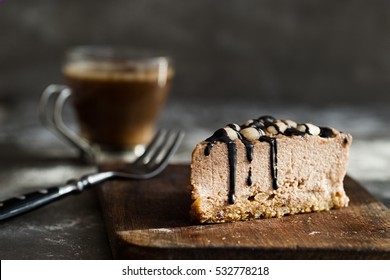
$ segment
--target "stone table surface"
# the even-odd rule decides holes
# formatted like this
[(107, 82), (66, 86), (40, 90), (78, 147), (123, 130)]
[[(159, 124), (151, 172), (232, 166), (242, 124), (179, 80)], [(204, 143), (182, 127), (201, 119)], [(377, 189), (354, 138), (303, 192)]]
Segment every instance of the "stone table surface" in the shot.
[[(206, 138), (215, 130), (231, 122), (242, 123), (248, 119), (264, 115), (273, 115), (279, 118), (293, 119), (302, 122), (309, 122), (333, 127), (352, 134), (354, 139), (351, 149), (348, 174), (359, 182), (374, 196), (388, 207), (390, 207), (390, 133), (389, 125), (390, 111), (385, 104), (374, 106), (318, 106), (267, 104), (257, 102), (230, 100), (221, 101), (200, 99), (182, 100), (173, 98), (169, 102), (159, 121), (160, 127), (180, 128), (186, 131), (185, 140), (172, 161), (176, 163), (189, 163), (192, 149), (196, 143)], [(96, 191), (92, 189), (77, 195), (73, 195), (29, 213), (4, 221), (0, 223), (0, 259), (112, 259), (111, 252)], [(96, 170), (96, 166), (83, 164), (78, 161), (77, 153), (40, 124), (36, 112), (37, 100), (23, 100), (9, 104), (0, 100), (0, 201), (30, 191), (62, 183), (68, 180)], [(74, 123), (73, 118), (69, 115), (69, 123)]]

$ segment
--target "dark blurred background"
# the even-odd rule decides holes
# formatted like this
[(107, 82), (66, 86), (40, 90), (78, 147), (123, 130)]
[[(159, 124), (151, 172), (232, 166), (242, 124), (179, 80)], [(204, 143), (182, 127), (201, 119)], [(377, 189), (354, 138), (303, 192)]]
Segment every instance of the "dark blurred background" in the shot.
[[(333, 127), (350, 133), (354, 136), (348, 174), (359, 181), (372, 194), (389, 207), (390, 203), (390, 93), (390, 0), (213, 0), (115, 0), (107, 1), (85, 0), (38, 0), (32, 1), (0, 0), (0, 200), (23, 194), (46, 186), (57, 185), (95, 170), (95, 166), (80, 163), (75, 150), (40, 124), (36, 110), (41, 92), (49, 83), (62, 83), (61, 64), (65, 50), (76, 45), (104, 44), (125, 45), (135, 48), (164, 50), (175, 58), (177, 71), (172, 94), (158, 126), (178, 128), (186, 130), (186, 137), (175, 157), (176, 162), (188, 163), (191, 159), (191, 152), (196, 143), (208, 137), (213, 131), (229, 122), (241, 123), (250, 118), (265, 114)], [(0, 259), (83, 259), (112, 258), (96, 192), (85, 192), (79, 196), (73, 196), (0, 226)]]
[(48, 83), (61, 82), (60, 65), (64, 51), (71, 46), (87, 44), (111, 44), (128, 45), (135, 48), (160, 49), (173, 55), (178, 69), (173, 96), (186, 98), (190, 96), (219, 97), (238, 99), (251, 99), (255, 102), (292, 102), (312, 104), (370, 104), (390, 102), (390, 1), (382, 0), (365, 1), (361, 0), (324, 1), (318, 0), (264, 0), (187, 1), (175, 0), (113, 0), (109, 1), (77, 0), (60, 1), (46, 0), (27, 1), (1, 0), (0, 5), (0, 103), (11, 102), (21, 98), (37, 98)]

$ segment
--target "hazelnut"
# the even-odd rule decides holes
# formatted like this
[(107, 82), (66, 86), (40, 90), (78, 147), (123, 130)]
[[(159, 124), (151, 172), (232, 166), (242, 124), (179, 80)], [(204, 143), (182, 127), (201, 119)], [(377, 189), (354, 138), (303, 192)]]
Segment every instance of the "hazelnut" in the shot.
[(300, 124), (298, 125), (297, 125), (296, 129), (301, 132), (307, 133), (305, 132), (307, 132), (307, 128), (305, 124)]
[(252, 119), (250, 119), (248, 120), (244, 123), (245, 128), (246, 127), (251, 126), (254, 122), (254, 120)]
[(296, 129), (302, 132), (307, 133), (311, 135), (319, 135), (321, 131), (320, 128), (310, 123), (307, 123), (303, 124), (299, 124)]
[(295, 121), (289, 120), (283, 120), (283, 121), (288, 127), (295, 128), (297, 127), (297, 123)]
[(278, 133), (278, 129), (273, 125), (269, 125), (271, 126), (268, 126), (266, 130), (267, 130), (267, 132), (273, 135), (279, 134)]
[(259, 130), (253, 127), (247, 127), (249, 128), (245, 128), (240, 131), (241, 134), (246, 140), (251, 141), (257, 140), (261, 137), (260, 136), (264, 135), (263, 131), (261, 130)]
[(228, 127), (231, 128), (236, 131), (238, 131), (236, 132), (240, 131), (240, 129), (241, 129), (239, 125), (235, 123), (231, 123), (227, 125), (224, 127)]
[(233, 141), (237, 139), (238, 138), (237, 131), (236, 131), (230, 127), (225, 127), (224, 129), (229, 139)]
[(307, 131), (309, 134), (314, 135), (319, 135), (320, 133), (320, 129), (319, 127), (314, 125), (310, 123), (306, 123)]
[(282, 121), (280, 120), (278, 120), (273, 124), (278, 131), (278, 132), (283, 133), (284, 133), (284, 131), (288, 128), (286, 124)]

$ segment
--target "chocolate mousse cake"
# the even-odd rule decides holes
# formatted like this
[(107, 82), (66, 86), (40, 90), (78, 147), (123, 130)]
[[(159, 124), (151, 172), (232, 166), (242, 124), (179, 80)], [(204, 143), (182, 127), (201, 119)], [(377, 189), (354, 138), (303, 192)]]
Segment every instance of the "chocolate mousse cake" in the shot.
[(223, 128), (219, 129), (210, 137), (198, 144), (193, 151), (191, 166), (191, 179), (192, 196), (191, 215), (194, 220), (203, 223), (216, 223), (263, 218), (280, 217), (284, 215), (327, 210), (334, 208), (347, 207), (349, 200), (343, 188), (343, 180), (346, 174), (352, 137), (333, 128), (321, 127), (308, 123), (299, 123), (289, 120), (281, 120), (268, 116), (263, 116), (257, 119), (250, 120), (240, 126), (236, 124), (230, 124)]

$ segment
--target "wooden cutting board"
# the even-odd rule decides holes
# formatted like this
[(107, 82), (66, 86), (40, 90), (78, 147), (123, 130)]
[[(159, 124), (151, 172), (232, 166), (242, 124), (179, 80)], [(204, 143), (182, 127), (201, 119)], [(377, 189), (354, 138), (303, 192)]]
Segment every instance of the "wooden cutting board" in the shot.
[(376, 200), (356, 182), (349, 177), (345, 178), (345, 189), (351, 200), (349, 207), (330, 211), (295, 215), (281, 218), (265, 219), (234, 223), (201, 225), (191, 223), (188, 213), (190, 204), (189, 181), (189, 166), (179, 165), (171, 165), (155, 179), (144, 181), (110, 181), (100, 186), (98, 190), (107, 230), (114, 258), (119, 259), (390, 259), (390, 210)]

